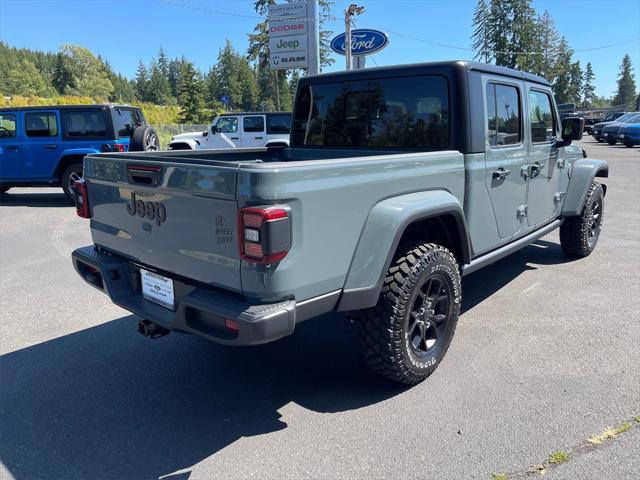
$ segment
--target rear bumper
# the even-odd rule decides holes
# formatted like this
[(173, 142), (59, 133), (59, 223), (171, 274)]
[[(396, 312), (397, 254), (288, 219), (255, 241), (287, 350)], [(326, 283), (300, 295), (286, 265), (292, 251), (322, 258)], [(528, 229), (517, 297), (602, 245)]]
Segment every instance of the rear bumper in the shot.
[[(250, 304), (237, 295), (193, 284), (173, 277), (176, 306), (175, 312), (145, 299), (141, 294), (139, 267), (125, 258), (89, 246), (75, 250), (72, 254), (72, 261), (77, 272), (87, 283), (107, 294), (116, 305), (168, 329), (191, 333), (215, 342), (228, 345), (256, 345), (273, 341), (293, 333), (296, 322), (331, 311), (337, 302), (340, 291), (334, 292), (296, 304), (294, 299), (272, 304)], [(226, 329), (225, 319), (236, 321), (237, 331)]]

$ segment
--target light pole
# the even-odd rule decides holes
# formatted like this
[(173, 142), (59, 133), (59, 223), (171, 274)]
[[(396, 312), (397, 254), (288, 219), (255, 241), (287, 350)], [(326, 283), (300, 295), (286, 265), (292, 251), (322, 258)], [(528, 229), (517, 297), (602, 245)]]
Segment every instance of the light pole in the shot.
[(351, 48), (352, 44), (351, 39), (351, 20), (353, 16), (362, 14), (365, 10), (365, 6), (359, 6), (355, 4), (350, 4), (350, 5), (345, 12), (345, 47), (346, 69), (351, 71), (352, 67), (352, 59)]

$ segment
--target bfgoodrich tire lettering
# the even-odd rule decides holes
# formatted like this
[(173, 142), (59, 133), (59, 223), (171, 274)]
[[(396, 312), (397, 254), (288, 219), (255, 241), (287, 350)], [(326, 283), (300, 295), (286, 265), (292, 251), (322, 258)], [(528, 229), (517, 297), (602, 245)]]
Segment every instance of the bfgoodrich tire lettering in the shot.
[(361, 348), (367, 363), (377, 373), (389, 379), (406, 384), (416, 384), (424, 380), (435, 370), (447, 351), (453, 337), (460, 311), (461, 295), (461, 282), (458, 264), (450, 251), (440, 245), (415, 243), (402, 246), (388, 271), (377, 305), (372, 308), (363, 311), (359, 322), (360, 330)]
[(588, 192), (582, 212), (579, 216), (566, 218), (560, 229), (560, 236), (561, 246), (564, 252), (568, 255), (576, 257), (586, 257), (594, 250), (597, 244), (601, 230), (604, 212), (604, 193), (602, 185), (596, 182), (592, 182)]

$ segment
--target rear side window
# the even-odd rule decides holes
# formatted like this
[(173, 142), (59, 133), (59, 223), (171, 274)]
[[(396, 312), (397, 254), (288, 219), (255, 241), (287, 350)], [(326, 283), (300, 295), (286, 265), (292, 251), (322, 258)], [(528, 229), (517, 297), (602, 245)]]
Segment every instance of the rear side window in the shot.
[(55, 113), (49, 112), (38, 112), (36, 113), (27, 113), (25, 116), (25, 131), (27, 137), (53, 137), (57, 136), (58, 132), (57, 119)]
[(272, 114), (267, 116), (267, 134), (289, 134), (291, 129), (291, 114)]
[(487, 121), (488, 137), (490, 145), (496, 147), (516, 145), (520, 143), (522, 135), (520, 98), (519, 91), (516, 87), (491, 83), (487, 83)]
[(373, 79), (358, 81), (311, 85), (300, 89), (295, 116), (293, 141), (295, 145), (339, 147), (363, 147), (412, 148), (429, 150), (444, 149), (449, 146), (450, 117), (449, 106), (449, 89), (447, 79), (439, 74), (407, 77)]
[(113, 108), (113, 115), (116, 133), (119, 138), (130, 137), (136, 127), (144, 124), (144, 120), (138, 110), (119, 108)]
[(529, 95), (530, 113), (529, 111), (531, 133), (532, 143), (551, 142), (556, 136), (556, 131), (551, 99), (547, 93), (536, 91), (530, 91)]
[(243, 117), (243, 126), (244, 132), (264, 132), (264, 117), (260, 116), (253, 116), (249, 117)]
[(0, 138), (12, 138), (16, 136), (16, 118), (15, 114), (0, 114)]
[(73, 139), (88, 138), (95, 138), (106, 137), (107, 131), (104, 114), (103, 110), (80, 110), (76, 111), (64, 111), (63, 116), (64, 132), (66, 137)]

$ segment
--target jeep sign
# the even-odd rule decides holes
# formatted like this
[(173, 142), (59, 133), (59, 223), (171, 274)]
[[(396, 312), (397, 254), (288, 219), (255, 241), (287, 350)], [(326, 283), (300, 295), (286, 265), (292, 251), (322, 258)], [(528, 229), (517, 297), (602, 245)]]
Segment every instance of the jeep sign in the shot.
[[(351, 52), (353, 56), (369, 55), (384, 49), (388, 44), (388, 38), (385, 33), (377, 30), (369, 29), (360, 29), (351, 31), (351, 39), (352, 45)], [(333, 51), (342, 55), (345, 55), (345, 45), (346, 35), (343, 33), (334, 38), (331, 42), (330, 46)]]
[(319, 50), (318, 13), (318, 0), (309, 0), (292, 3), (273, 4), (268, 7), (268, 27), (270, 58), (269, 63), (272, 69), (281, 69), (308, 68), (310, 74), (319, 73)]
[(292, 35), (294, 36), (270, 37), (269, 42), (270, 54), (279, 54), (285, 52), (291, 52), (306, 51), (308, 44), (306, 35)]

